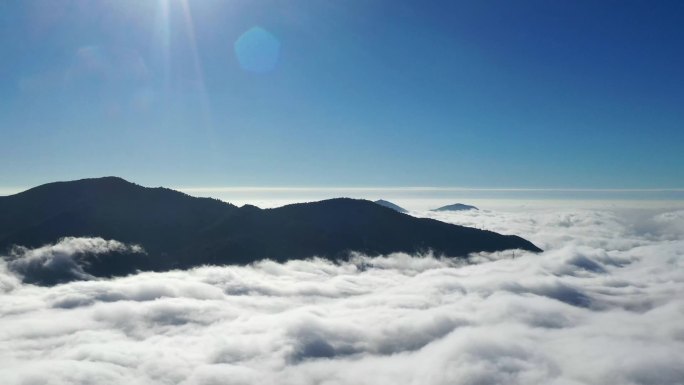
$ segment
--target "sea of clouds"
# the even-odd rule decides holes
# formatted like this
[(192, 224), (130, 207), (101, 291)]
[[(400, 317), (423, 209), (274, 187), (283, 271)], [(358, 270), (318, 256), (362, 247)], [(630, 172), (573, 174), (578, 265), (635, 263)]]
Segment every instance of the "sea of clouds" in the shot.
[(25, 284), (17, 266), (58, 263), (73, 267), (69, 258), (91, 250), (96, 253), (136, 247), (98, 238), (72, 238), (38, 249), (16, 249), (8, 262), (0, 262), (0, 377), (2, 384), (268, 384), (473, 384), (684, 384), (684, 209), (585, 209), (568, 207), (444, 213), (412, 212), (418, 215), (525, 237), (546, 251), (540, 254), (514, 252), (474, 255), (468, 263), (431, 256), (390, 255), (381, 257), (354, 256), (348, 263), (335, 264), (318, 258), (281, 264), (266, 260), (247, 267), (209, 267), (163, 273), (145, 273), (109, 280), (90, 279), (49, 287)]

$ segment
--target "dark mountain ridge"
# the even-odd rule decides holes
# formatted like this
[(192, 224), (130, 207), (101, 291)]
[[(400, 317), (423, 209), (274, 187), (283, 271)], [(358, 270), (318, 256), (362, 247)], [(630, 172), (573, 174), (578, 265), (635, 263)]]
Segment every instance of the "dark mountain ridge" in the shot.
[(4, 256), (13, 245), (36, 247), (55, 242), (64, 237), (99, 237), (140, 245), (146, 250), (146, 255), (137, 257), (95, 258), (87, 262), (88, 273), (97, 276), (119, 275), (138, 270), (163, 270), (192, 267), (204, 264), (243, 264), (266, 258), (280, 261), (317, 256), (334, 259), (347, 257), (351, 250), (373, 255), (400, 252), (416, 253), (430, 251), (452, 257), (463, 257), (472, 252), (520, 249), (540, 251), (536, 246), (520, 237), (449, 224), (430, 219), (410, 217), (370, 201), (343, 198), (264, 209), (248, 205), (240, 207), (211, 198), (197, 198), (166, 188), (146, 188), (115, 177), (48, 183), (14, 195), (0, 197), (0, 250)]

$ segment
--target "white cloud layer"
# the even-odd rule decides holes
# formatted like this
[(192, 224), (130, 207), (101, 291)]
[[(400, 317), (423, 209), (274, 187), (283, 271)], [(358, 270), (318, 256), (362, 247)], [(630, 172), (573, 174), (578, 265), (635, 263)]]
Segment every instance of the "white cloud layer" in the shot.
[[(684, 384), (684, 211), (567, 210), (491, 211), (425, 214), (445, 220), (525, 236), (546, 250), (543, 254), (502, 253), (476, 256), (473, 264), (399, 254), (376, 258), (358, 256), (348, 263), (337, 265), (318, 259), (281, 264), (266, 261), (247, 267), (210, 267), (164, 273), (144, 273), (118, 279), (75, 282), (47, 288), (22, 284), (4, 263), (0, 268), (0, 376), (3, 384), (464, 384)], [(46, 249), (25, 252), (43, 256)]]

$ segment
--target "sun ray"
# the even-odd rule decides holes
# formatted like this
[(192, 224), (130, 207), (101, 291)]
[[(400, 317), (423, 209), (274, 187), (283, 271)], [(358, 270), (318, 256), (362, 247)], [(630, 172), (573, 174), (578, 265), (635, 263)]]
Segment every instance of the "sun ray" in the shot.
[(218, 152), (216, 146), (211, 108), (206, 86), (203, 68), (197, 45), (197, 42), (194, 23), (190, 6), (188, 0), (181, 0), (180, 3), (182, 9), (185, 32), (188, 38), (188, 42), (192, 57), (192, 63), (196, 85), (199, 96), (202, 119), (201, 124), (205, 130), (207, 137), (207, 142), (211, 149), (215, 157)]
[(159, 15), (158, 26), (160, 37), (160, 44), (162, 52), (162, 64), (164, 93), (168, 95), (170, 84), (170, 23), (169, 0), (159, 0)]

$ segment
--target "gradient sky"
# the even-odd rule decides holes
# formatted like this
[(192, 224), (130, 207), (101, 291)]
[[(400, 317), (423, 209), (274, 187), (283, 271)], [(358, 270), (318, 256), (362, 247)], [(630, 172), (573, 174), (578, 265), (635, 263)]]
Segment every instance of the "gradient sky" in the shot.
[(683, 188), (684, 180), (684, 2), (678, 1), (337, 1), (157, 0), (65, 1), (4, 0), (0, 4), (0, 187), (27, 186), (53, 181), (114, 174), (145, 185), (222, 186), (448, 186), (566, 188)]

